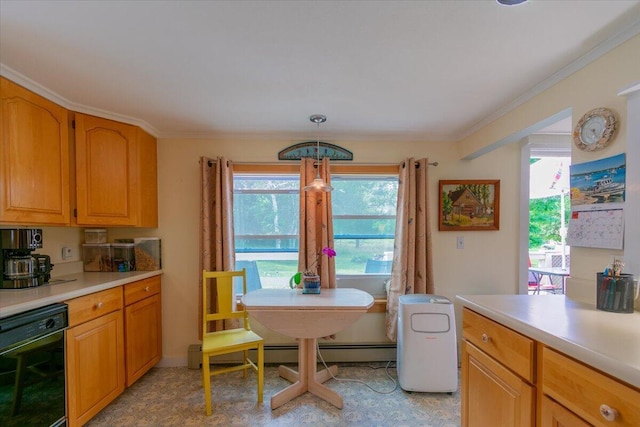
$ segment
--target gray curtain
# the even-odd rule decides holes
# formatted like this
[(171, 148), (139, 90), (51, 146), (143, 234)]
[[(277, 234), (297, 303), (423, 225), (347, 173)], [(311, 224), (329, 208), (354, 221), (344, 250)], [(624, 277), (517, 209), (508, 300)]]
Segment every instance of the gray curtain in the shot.
[[(216, 271), (235, 270), (235, 258), (233, 212), (233, 185), (232, 162), (222, 157), (212, 159), (205, 157), (200, 157), (201, 175), (200, 250), (199, 286), (198, 291), (199, 311), (198, 322), (200, 339), (203, 335), (201, 318), (203, 314), (202, 293), (202, 270)], [(235, 325), (214, 324), (209, 327), (213, 330), (221, 330)], [(210, 303), (215, 300), (216, 295), (212, 291)]]
[(408, 294), (432, 294), (434, 290), (432, 266), (432, 258), (430, 220), (428, 210), (428, 159), (424, 158), (419, 160), (407, 157), (400, 166), (394, 251), (391, 278), (387, 300), (386, 325), (386, 334), (390, 340), (396, 341), (397, 333), (397, 316), (400, 295)]

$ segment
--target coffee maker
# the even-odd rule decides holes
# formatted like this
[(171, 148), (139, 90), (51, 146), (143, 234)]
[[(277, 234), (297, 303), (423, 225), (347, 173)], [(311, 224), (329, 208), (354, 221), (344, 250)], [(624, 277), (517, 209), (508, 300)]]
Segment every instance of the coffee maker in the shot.
[(16, 289), (40, 286), (49, 280), (52, 267), (49, 256), (32, 253), (35, 249), (42, 248), (42, 229), (0, 229), (0, 275), (2, 279), (0, 289)]

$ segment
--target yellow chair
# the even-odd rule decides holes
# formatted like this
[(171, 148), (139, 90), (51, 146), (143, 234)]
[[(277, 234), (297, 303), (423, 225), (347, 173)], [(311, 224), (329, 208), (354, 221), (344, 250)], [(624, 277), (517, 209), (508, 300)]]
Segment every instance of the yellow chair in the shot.
[[(211, 415), (211, 376), (234, 371), (244, 370), (243, 378), (247, 378), (247, 371), (250, 367), (258, 373), (258, 403), (263, 402), (264, 364), (264, 342), (262, 338), (251, 330), (246, 310), (235, 310), (234, 277), (242, 277), (243, 288), (243, 294), (246, 293), (246, 269), (240, 271), (221, 271), (215, 272), (203, 271), (203, 337), (202, 350), (203, 384), (205, 390), (206, 416)], [(243, 360), (242, 364), (214, 370), (210, 366), (210, 357), (237, 352), (243, 351)], [(242, 327), (212, 332), (207, 332), (208, 322), (237, 319), (242, 321)], [(253, 363), (247, 355), (251, 349), (257, 349), (257, 363)], [(216, 290), (214, 301), (209, 305), (209, 287), (210, 283)]]

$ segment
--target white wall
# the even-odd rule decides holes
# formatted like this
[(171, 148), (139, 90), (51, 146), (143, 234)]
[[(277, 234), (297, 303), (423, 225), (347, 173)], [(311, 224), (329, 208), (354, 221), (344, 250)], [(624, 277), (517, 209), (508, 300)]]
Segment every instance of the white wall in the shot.
[[(508, 147), (472, 161), (460, 161), (449, 143), (405, 143), (383, 142), (372, 144), (344, 141), (330, 141), (353, 151), (355, 162), (398, 164), (405, 157), (426, 157), (439, 162), (439, 166), (429, 168), (431, 223), (434, 232), (433, 236), (436, 292), (453, 299), (457, 293), (515, 293), (516, 235), (517, 205), (518, 147)], [(236, 162), (273, 162), (281, 148), (291, 145), (291, 141), (266, 141), (160, 140), (158, 147), (160, 224), (156, 234), (163, 239), (163, 279), (164, 353), (168, 363), (186, 358), (187, 346), (197, 342), (198, 260), (200, 196), (199, 156), (224, 156)], [(499, 231), (458, 233), (450, 232), (437, 232), (437, 205), (438, 179), (463, 179), (484, 178), (501, 180), (502, 190), (501, 226)], [(370, 342), (378, 333), (356, 333), (350, 329), (339, 335), (339, 339)], [(291, 341), (263, 330), (267, 343)], [(455, 241), (457, 235), (465, 236), (465, 249), (457, 251)], [(371, 324), (380, 325), (381, 315), (371, 314)], [(503, 261), (503, 268), (495, 268), (494, 256)], [(362, 327), (360, 322), (354, 327)]]
[[(503, 140), (567, 108), (573, 107), (574, 120), (589, 109), (601, 106), (612, 108), (618, 113), (624, 128), (626, 117), (626, 100), (617, 96), (618, 90), (638, 80), (640, 65), (640, 36), (636, 36), (589, 66), (458, 143), (425, 142), (399, 143), (391, 141), (331, 141), (354, 152), (354, 163), (368, 164), (375, 163), (396, 164), (406, 157), (428, 157), (440, 165), (429, 169), (431, 226), (433, 235), (435, 292), (452, 299), (458, 294), (500, 294), (517, 293), (518, 281), (520, 146), (514, 143), (503, 146), (472, 160), (466, 161), (461, 159)], [(186, 364), (188, 346), (197, 342), (198, 263), (200, 192), (199, 156), (224, 156), (236, 162), (276, 162), (277, 152), (297, 141), (285, 140), (237, 140), (162, 139), (158, 141), (159, 229), (109, 229), (109, 238), (141, 236), (157, 236), (162, 238), (163, 278), (163, 365)], [(499, 179), (501, 183), (500, 231), (442, 232), (437, 231), (438, 183), (439, 179)], [(589, 280), (609, 257), (610, 251), (572, 248), (572, 275)], [(626, 150), (626, 132), (623, 127), (615, 142), (608, 149), (598, 154), (574, 153), (573, 163), (604, 157)], [(362, 321), (341, 335), (345, 340), (370, 339), (372, 334), (361, 332), (381, 325), (381, 315), (372, 314), (371, 321)], [(64, 241), (78, 239), (77, 229), (57, 229), (48, 243), (53, 251)], [(464, 250), (456, 249), (456, 236), (465, 237)], [(265, 331), (267, 343), (282, 339)], [(457, 306), (458, 337), (460, 335), (460, 312)]]

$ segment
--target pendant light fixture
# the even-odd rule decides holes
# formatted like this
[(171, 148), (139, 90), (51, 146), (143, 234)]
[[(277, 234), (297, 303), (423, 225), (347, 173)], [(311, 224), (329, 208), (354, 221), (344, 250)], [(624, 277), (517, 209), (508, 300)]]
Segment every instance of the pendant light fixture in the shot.
[(326, 183), (324, 181), (320, 176), (320, 154), (319, 135), (319, 131), (320, 123), (324, 123), (326, 120), (326, 116), (318, 114), (310, 115), (310, 121), (317, 124), (317, 146), (316, 151), (317, 157), (317, 161), (316, 165), (317, 169), (317, 173), (316, 177), (312, 182), (312, 183), (304, 187), (304, 191), (329, 192), (333, 190), (333, 187)]

